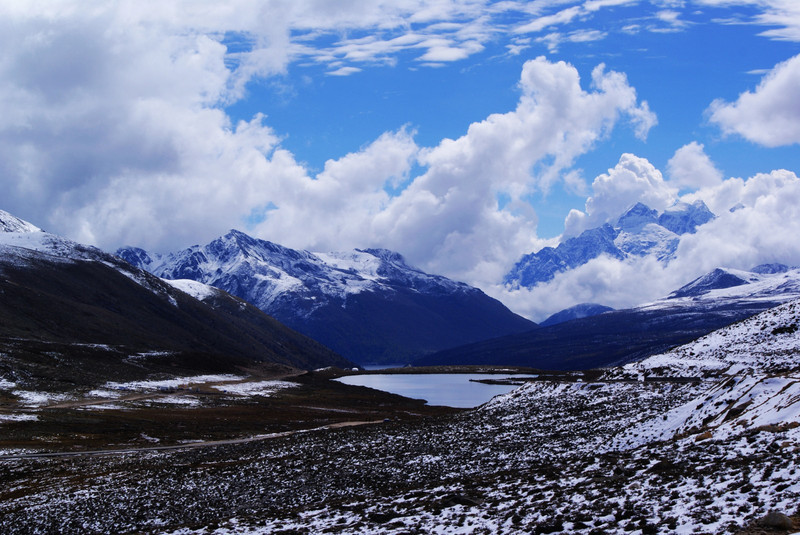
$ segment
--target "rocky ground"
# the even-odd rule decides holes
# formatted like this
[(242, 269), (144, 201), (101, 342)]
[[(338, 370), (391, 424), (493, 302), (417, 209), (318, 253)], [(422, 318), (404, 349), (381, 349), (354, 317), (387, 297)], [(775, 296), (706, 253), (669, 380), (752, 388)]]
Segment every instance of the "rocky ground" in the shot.
[(31, 533), (143, 532), (148, 533), (637, 533), (731, 533), (769, 529), (760, 523), (769, 512), (794, 515), (800, 502), (800, 428), (776, 425), (720, 435), (700, 429), (656, 443), (636, 433), (649, 433), (654, 421), (668, 421), (668, 412), (709, 392), (717, 383), (537, 381), (472, 411), (340, 429), (314, 431), (255, 442), (177, 451), (131, 453), (126, 455), (4, 460), (0, 466), (0, 532)]

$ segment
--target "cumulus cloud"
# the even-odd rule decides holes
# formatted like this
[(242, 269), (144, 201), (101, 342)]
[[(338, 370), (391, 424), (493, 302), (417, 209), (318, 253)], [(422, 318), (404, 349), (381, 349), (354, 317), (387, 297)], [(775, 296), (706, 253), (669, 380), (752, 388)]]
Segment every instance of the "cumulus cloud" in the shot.
[(722, 172), (715, 166), (704, 150), (703, 145), (694, 141), (677, 150), (667, 164), (667, 171), (671, 182), (682, 188), (696, 189), (718, 185), (722, 182), (723, 178)]
[(775, 66), (762, 80), (755, 91), (742, 93), (736, 101), (731, 103), (720, 100), (713, 101), (709, 109), (710, 121), (715, 123), (727, 134), (737, 134), (750, 141), (769, 147), (775, 147), (800, 143), (800, 54)]
[(625, 262), (603, 256), (594, 259), (582, 266), (556, 276), (551, 282), (531, 288), (510, 288), (498, 285), (487, 288), (487, 293), (507, 304), (513, 310), (535, 321), (542, 321), (554, 313), (577, 304), (592, 302), (604, 304), (618, 309), (631, 307), (662, 297), (686, 282), (678, 272), (667, 270), (665, 266), (650, 258), (643, 258), (636, 262)]
[(571, 210), (565, 221), (565, 237), (578, 235), (584, 230), (602, 225), (603, 223), (615, 221), (622, 213), (636, 203), (641, 202), (657, 210), (662, 211), (674, 204), (677, 199), (677, 188), (665, 181), (660, 171), (647, 160), (631, 154), (623, 154), (615, 167), (595, 178), (592, 184), (592, 193), (586, 202), (585, 211)]
[(398, 187), (406, 181), (419, 149), (413, 139), (413, 132), (403, 129), (397, 132), (385, 134), (358, 152), (349, 154), (337, 160), (327, 161), (322, 172), (312, 178), (303, 169), (295, 168), (296, 174), (277, 181), (267, 172), (263, 177), (273, 185), (271, 199), (276, 208), (268, 212), (265, 221), (253, 228), (255, 234), (270, 238), (289, 246), (325, 251), (356, 247), (377, 246), (381, 241), (373, 220), (386, 210), (390, 202), (390, 195), (385, 191), (386, 186)]

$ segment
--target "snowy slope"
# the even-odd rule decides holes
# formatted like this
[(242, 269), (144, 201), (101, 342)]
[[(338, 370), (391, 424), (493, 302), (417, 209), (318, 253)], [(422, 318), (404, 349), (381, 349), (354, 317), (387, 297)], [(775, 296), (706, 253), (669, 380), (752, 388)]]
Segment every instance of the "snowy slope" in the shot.
[(637, 425), (616, 440), (620, 447), (637, 447), (649, 441), (688, 437), (694, 440), (727, 439), (749, 430), (770, 429), (788, 429), (800, 426), (800, 300), (794, 300), (709, 334), (691, 343), (611, 372), (608, 376), (648, 378), (692, 377), (702, 379), (707, 386), (699, 396), (659, 417)]
[(204, 301), (212, 297), (219, 296), (222, 292), (218, 289), (213, 287), (196, 281), (184, 279), (172, 280), (163, 280), (168, 284), (200, 301)]
[(14, 216), (6, 211), (0, 210), (0, 233), (12, 232), (16, 233), (20, 233), (24, 232), (28, 233), (33, 232), (41, 232), (41, 229), (30, 223)]
[(627, 365), (624, 370), (637, 373), (676, 376), (702, 376), (710, 373), (727, 375), (744, 373), (757, 374), (777, 373), (800, 368), (800, 334), (798, 330), (800, 323), (800, 300), (796, 299), (704, 336), (693, 342), (662, 354), (652, 356), (640, 362)]

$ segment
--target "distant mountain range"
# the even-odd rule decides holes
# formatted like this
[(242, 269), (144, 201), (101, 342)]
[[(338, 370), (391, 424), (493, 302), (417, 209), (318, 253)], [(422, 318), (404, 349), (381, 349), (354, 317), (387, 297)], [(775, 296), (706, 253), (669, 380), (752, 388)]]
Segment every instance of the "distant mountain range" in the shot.
[(523, 256), (504, 278), (504, 285), (529, 288), (553, 279), (556, 275), (583, 265), (593, 259), (605, 255), (621, 260), (632, 257), (652, 256), (663, 262), (668, 262), (673, 258), (682, 235), (695, 232), (697, 227), (713, 220), (715, 216), (701, 200), (692, 204), (680, 203), (661, 214), (639, 202), (620, 216), (614, 225), (607, 223), (599, 227), (587, 230), (578, 236), (566, 240), (555, 247), (546, 247), (537, 252)]
[(350, 359), (360, 363), (401, 363), (446, 348), (532, 329), (537, 325), (512, 312), (499, 302), (475, 288), (440, 276), (428, 274), (408, 265), (400, 254), (383, 249), (367, 249), (341, 253), (315, 253), (295, 250), (232, 230), (227, 234), (203, 246), (194, 246), (176, 253), (158, 255), (131, 246), (116, 251), (119, 257), (164, 279), (189, 279), (220, 288), (251, 303), (290, 327), (322, 343)]
[(633, 362), (691, 341), (710, 332), (791, 300), (800, 298), (800, 269), (774, 264), (754, 267), (751, 271), (717, 269), (689, 283), (662, 300), (630, 309), (611, 311), (539, 327), (531, 331), (446, 350), (418, 360), (417, 365), (481, 364), (523, 365), (543, 369), (571, 370), (611, 366)]
[[(172, 285), (109, 254), (45, 232), (5, 212), (0, 213), (0, 368), (11, 367), (9, 374), (27, 373), (70, 374), (79, 366), (77, 360), (71, 361), (66, 355), (91, 359), (82, 361), (85, 374), (104, 369), (109, 381), (125, 367), (183, 368), (195, 370), (226, 371), (268, 363), (310, 369), (326, 366), (353, 366), (351, 362), (318, 343), (284, 326), (255, 307), (218, 289), (200, 285)], [(25, 354), (29, 360), (11, 365), (11, 360), (20, 358)], [(51, 354), (48, 365), (40, 361), (45, 354)], [(202, 302), (191, 294), (204, 297)]]

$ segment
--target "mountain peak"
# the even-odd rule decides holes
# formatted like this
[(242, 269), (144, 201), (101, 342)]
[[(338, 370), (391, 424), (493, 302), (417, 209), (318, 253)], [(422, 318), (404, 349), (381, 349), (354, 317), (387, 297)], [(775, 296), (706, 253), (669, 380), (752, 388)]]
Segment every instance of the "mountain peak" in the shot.
[(41, 232), (43, 230), (30, 223), (14, 216), (6, 211), (0, 210), (0, 232), (28, 233), (37, 232)]
[(536, 325), (514, 313), (476, 288), (408, 266), (400, 253), (384, 249), (366, 249), (347, 252), (317, 253), (293, 249), (251, 237), (240, 231), (233, 230), (204, 246), (196, 246), (164, 257), (144, 267), (159, 277), (170, 279), (190, 279), (222, 289), (253, 304), (287, 325), (319, 341), (351, 359), (366, 362), (396, 362), (449, 346), (530, 329)]
[(658, 212), (655, 210), (640, 202), (638, 202), (623, 214), (617, 221), (617, 228), (623, 231), (633, 233), (640, 232), (645, 225), (658, 222)]
[(667, 264), (675, 257), (682, 235), (694, 233), (699, 226), (712, 220), (716, 217), (701, 200), (690, 203), (678, 203), (659, 215), (658, 211), (641, 202), (636, 203), (625, 211), (614, 223), (605, 223), (598, 227), (585, 230), (577, 237), (571, 237), (561, 242), (556, 248), (546, 247), (537, 252), (524, 255), (503, 278), (503, 284), (529, 288), (551, 280), (558, 274), (581, 266), (602, 255), (622, 260), (634, 257), (650, 257)]
[(679, 235), (687, 234), (692, 234), (696, 232), (697, 227), (711, 221), (716, 217), (702, 200), (698, 200), (690, 204), (681, 202), (666, 210), (658, 219), (658, 224)]
[(370, 254), (381, 260), (403, 266), (407, 266), (405, 259), (401, 254), (391, 250), (382, 248), (368, 248), (366, 249), (356, 249), (356, 251)]

